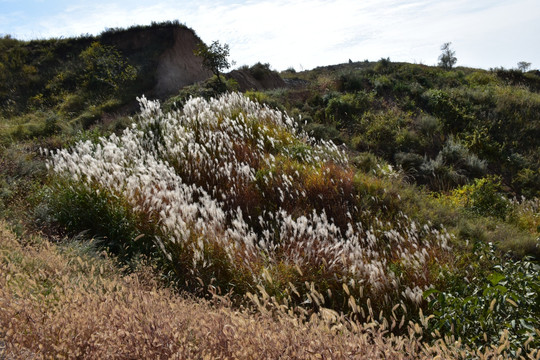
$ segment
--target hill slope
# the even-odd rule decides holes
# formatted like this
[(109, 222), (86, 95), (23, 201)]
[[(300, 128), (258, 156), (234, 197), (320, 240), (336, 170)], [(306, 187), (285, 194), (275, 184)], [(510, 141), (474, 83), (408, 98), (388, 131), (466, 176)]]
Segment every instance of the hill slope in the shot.
[[(199, 76), (197, 62), (190, 53), (197, 36), (177, 24), (157, 24), (150, 27), (108, 31), (98, 37), (24, 42), (2, 38), (2, 102), (0, 125), (0, 216), (11, 223), (20, 241), (28, 241), (27, 232), (43, 232), (52, 238), (95, 237), (101, 246), (134, 272), (143, 257), (149, 259), (163, 284), (210, 298), (217, 292), (231, 292), (226, 298), (241, 308), (263, 299), (270, 302), (256, 308), (264, 314), (269, 307), (293, 317), (293, 322), (307, 324), (309, 316), (333, 319), (333, 325), (350, 329), (375, 321), (398, 337), (408, 332), (403, 324), (421, 321), (428, 329), (424, 339), (432, 344), (451, 334), (472, 347), (498, 347), (515, 353), (538, 345), (540, 202), (538, 198), (538, 132), (540, 108), (537, 73), (506, 70), (450, 69), (382, 61), (331, 66), (297, 74), (291, 70), (278, 75), (265, 63), (233, 71), (223, 82), (213, 78), (184, 87), (162, 103), (140, 97), (140, 114), (130, 119), (137, 107), (135, 96), (165, 93)], [(433, 315), (427, 325), (421, 313)], [(246, 94), (232, 92), (240, 86)], [(13, 285), (7, 278), (3, 288)]]
[(0, 114), (6, 117), (25, 113), (30, 109), (41, 110), (56, 108), (69, 117), (79, 114), (91, 105), (99, 105), (107, 101), (114, 101), (116, 106), (133, 101), (135, 97), (144, 94), (153, 97), (163, 97), (174, 93), (184, 86), (207, 79), (211, 73), (202, 67), (202, 60), (194, 55), (193, 51), (201, 40), (197, 36), (194, 31), (177, 23), (164, 23), (146, 27), (133, 27), (127, 30), (111, 29), (98, 36), (82, 36), (78, 38), (22, 41), (4, 37), (0, 42)]
[[(256, 312), (231, 308), (227, 298), (210, 302), (191, 299), (158, 286), (150, 268), (142, 266), (129, 276), (122, 275), (112, 259), (101, 259), (91, 244), (75, 242), (57, 245), (35, 237), (23, 247), (13, 234), (0, 222), (0, 353), (1, 358), (14, 359), (46, 357), (88, 359), (105, 358), (116, 359), (139, 358), (196, 359), (208, 357), (214, 359), (251, 359), (263, 357), (267, 359), (297, 358), (302, 359), (318, 359), (321, 355), (337, 359), (432, 359), (438, 355), (448, 359), (466, 357), (464, 350), (451, 343), (428, 346), (416, 338), (414, 327), (409, 328), (409, 335), (390, 338), (384, 336), (385, 329), (376, 323), (365, 325), (357, 324), (356, 330), (349, 329), (346, 321), (329, 313), (325, 316), (315, 317), (304, 323), (284, 312), (267, 312), (268, 299), (259, 299), (260, 308)], [(495, 354), (495, 350), (487, 349), (484, 354)]]

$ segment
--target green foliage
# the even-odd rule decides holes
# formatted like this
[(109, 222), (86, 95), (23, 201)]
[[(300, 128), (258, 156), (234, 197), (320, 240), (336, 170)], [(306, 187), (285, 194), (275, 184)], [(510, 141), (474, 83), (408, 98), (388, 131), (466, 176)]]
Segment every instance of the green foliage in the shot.
[(364, 91), (353, 93), (348, 93), (334, 97), (329, 100), (325, 110), (326, 119), (337, 124), (338, 128), (351, 128), (354, 124), (355, 120), (357, 120), (361, 117), (363, 113), (370, 109), (375, 97), (373, 93), (368, 93)]
[(453, 133), (463, 131), (467, 125), (472, 120), (465, 107), (451, 95), (453, 94), (443, 90), (428, 90), (422, 95), (423, 99), (427, 104), (427, 109), (429, 109), (431, 113), (445, 121), (443, 123), (446, 131)]
[(355, 156), (352, 160), (353, 165), (357, 168), (365, 173), (377, 173), (377, 165), (385, 164), (383, 160), (377, 157), (369, 152), (362, 152)]
[(213, 74), (217, 76), (218, 81), (221, 82), (220, 74), (222, 70), (228, 69), (233, 63), (229, 62), (229, 44), (222, 44), (218, 41), (213, 41), (211, 45), (208, 46), (202, 42), (199, 43), (196, 50), (194, 50), (194, 54), (201, 57), (203, 60), (203, 65), (210, 70)]
[(22, 143), (6, 145), (6, 147), (0, 145), (0, 217), (10, 221), (24, 229), (29, 227), (33, 228), (37, 225), (32, 223), (33, 208), (40, 202), (38, 194), (43, 185), (43, 181), (46, 171), (42, 157), (34, 153), (32, 149)]
[(106, 94), (118, 90), (120, 86), (129, 81), (135, 80), (137, 76), (137, 70), (131, 65), (124, 58), (115, 47), (103, 45), (98, 42), (94, 42), (86, 49), (80, 53), (79, 57), (82, 63), (81, 84), (94, 94)]
[(439, 191), (447, 191), (453, 188), (467, 183), (473, 179), (482, 176), (486, 171), (486, 162), (479, 159), (459, 142), (449, 139), (443, 147), (435, 159), (425, 159), (421, 163), (417, 157), (415, 162), (407, 164), (403, 161), (408, 158), (396, 157), (398, 164), (407, 167), (411, 167), (415, 170), (414, 175), (420, 183), (428, 185), (432, 190)]
[(334, 124), (327, 125), (325, 124), (311, 123), (306, 125), (304, 129), (312, 136), (317, 139), (330, 140), (336, 143), (341, 143), (342, 141), (340, 137), (341, 136), (339, 131)]
[(368, 87), (365, 85), (369, 84), (369, 78), (362, 73), (350, 71), (345, 73), (340, 74), (338, 78), (338, 87), (340, 91), (347, 92), (353, 92), (363, 90)]
[(257, 80), (261, 80), (267, 75), (271, 73), (272, 71), (270, 68), (270, 64), (268, 63), (263, 64), (259, 62), (248, 68), (248, 70), (253, 77)]
[(492, 216), (504, 220), (510, 210), (510, 202), (503, 196), (500, 178), (494, 177), (488, 177), (484, 178), (478, 179), (473, 183), (462, 187), (453, 191), (453, 197), (460, 199), (459, 202), (463, 204), (465, 209), (466, 209), (474, 214), (484, 216)]
[(356, 136), (353, 137), (352, 144), (354, 148), (360, 151), (369, 151), (377, 155), (389, 160), (396, 149), (409, 146), (407, 137), (403, 132), (412, 121), (408, 114), (395, 108), (387, 111), (376, 111), (370, 110), (364, 113), (354, 126)]
[(141, 220), (123, 200), (111, 193), (106, 189), (92, 189), (84, 184), (57, 178), (53, 185), (45, 190), (44, 199), (45, 204), (48, 208), (47, 212), (52, 218), (52, 223), (66, 231), (72, 236), (82, 232), (87, 232), (98, 239), (113, 253), (125, 261), (138, 254), (150, 255), (155, 251), (150, 235), (152, 234), (150, 228), (141, 239)]
[(522, 250), (517, 253), (533, 254), (536, 259), (540, 259), (540, 198), (536, 198), (529, 200), (523, 198), (519, 201), (515, 200), (511, 201), (511, 210), (510, 210), (507, 218), (509, 222), (516, 225), (520, 229), (527, 231), (535, 241), (529, 240), (527, 243), (515, 245), (512, 250)]
[(432, 333), (436, 330), (441, 334), (451, 334), (460, 339), (464, 344), (477, 348), (483, 348), (499, 344), (501, 336), (509, 340), (509, 346), (515, 356), (519, 349), (523, 350), (536, 348), (540, 347), (540, 338), (536, 332), (540, 330), (540, 266), (529, 259), (517, 260), (507, 259), (500, 261), (492, 245), (484, 245), (479, 242), (474, 250), (476, 260), (475, 264), (486, 261), (493, 264), (488, 271), (481, 271), (473, 275), (464, 283), (457, 282), (453, 287), (445, 290), (432, 289), (424, 292), (424, 296), (429, 302), (429, 309), (435, 317), (429, 322), (429, 329)]
[(493, 73), (489, 73), (484, 71), (476, 71), (466, 76), (466, 80), (470, 85), (475, 86), (495, 85), (499, 82), (497, 78)]

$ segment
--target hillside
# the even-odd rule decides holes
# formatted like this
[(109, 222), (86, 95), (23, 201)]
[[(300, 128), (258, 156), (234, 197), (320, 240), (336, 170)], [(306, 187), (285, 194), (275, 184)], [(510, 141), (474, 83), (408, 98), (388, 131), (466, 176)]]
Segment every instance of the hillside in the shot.
[[(193, 49), (201, 41), (192, 30), (176, 23), (165, 23), (147, 27), (135, 27), (125, 30), (108, 30), (97, 36), (82, 36), (78, 38), (22, 41), (4, 37), (0, 42), (0, 115), (6, 118), (18, 118), (17, 124), (22, 126), (18, 131), (30, 135), (39, 122), (54, 117), (60, 122), (77, 120), (81, 125), (86, 127), (99, 120), (103, 113), (113, 112), (123, 114), (132, 112), (136, 96), (143, 94), (153, 97), (164, 97), (174, 93), (184, 86), (207, 79), (211, 73), (202, 67), (202, 60), (193, 54)], [(30, 121), (24, 121), (29, 109), (34, 115)]]
[[(289, 358), (316, 359), (322, 355), (337, 359), (432, 359), (438, 355), (450, 360), (465, 355), (465, 351), (441, 341), (433, 346), (427, 346), (414, 338), (414, 327), (409, 328), (406, 336), (391, 338), (385, 337), (384, 330), (375, 323), (368, 324), (359, 331), (346, 329), (346, 322), (328, 313), (324, 316), (312, 318), (303, 325), (298, 317), (282, 312), (274, 314), (264, 310), (270, 299), (260, 298), (259, 307), (241, 311), (233, 308), (227, 298), (219, 297), (213, 301), (196, 300), (160, 287), (158, 280), (149, 275), (149, 270), (143, 266), (127, 276), (122, 274), (113, 260), (100, 258), (93, 245), (76, 241), (55, 245), (37, 237), (23, 247), (12, 233), (0, 224), (0, 292), (0, 357), (9, 359), (49, 357), (57, 358), (62, 357), (82, 359), (169, 358), (173, 359), (218, 358), (251, 359), (263, 357), (267, 359)], [(485, 356), (497, 354), (495, 350), (482, 351)], [(336, 323), (341, 322), (341, 331), (335, 331)]]
[[(372, 327), (379, 352), (386, 347), (420, 356), (459, 357), (458, 353), (497, 352), (506, 357), (536, 356), (539, 342), (540, 260), (540, 73), (513, 70), (449, 69), (381, 60), (323, 67), (308, 71), (273, 72), (268, 63), (243, 66), (219, 78), (204, 69), (193, 51), (200, 40), (192, 30), (175, 22), (107, 31), (99, 36), (23, 42), (6, 37), (1, 40), (0, 84), (0, 216), (12, 230), (2, 233), (6, 243), (2, 263), (11, 274), (0, 282), (7, 310), (17, 313), (17, 291), (42, 293), (45, 304), (69, 310), (82, 288), (63, 299), (57, 296), (77, 270), (72, 269), (58, 282), (43, 284), (48, 290), (35, 290), (31, 279), (29, 287), (9, 279), (33, 277), (20, 262), (32, 256), (54, 257), (56, 264), (72, 264), (72, 256), (61, 251), (76, 239), (78, 244), (96, 244), (94, 271), (109, 256), (121, 267), (110, 282), (121, 283), (155, 305), (156, 326), (163, 301), (172, 301), (180, 319), (190, 305), (218, 312), (240, 311), (230, 319), (236, 324), (263, 316), (263, 327), (252, 330), (273, 337), (274, 321), (313, 326), (313, 338), (328, 336), (329, 348), (318, 347), (312, 351), (343, 351), (343, 359), (372, 348), (350, 348), (350, 341)], [(22, 329), (30, 324), (2, 319), (14, 331), (0, 332), (0, 341), (18, 341), (12, 351), (39, 351), (31, 345), (32, 336), (38, 337), (52, 357), (62, 345), (82, 347), (65, 340), (52, 344), (50, 339)], [(180, 293), (226, 303), (227, 310), (194, 299), (191, 305), (176, 297)], [(281, 351), (304, 351), (303, 341), (291, 326), (292, 343)], [(47, 316), (49, 308), (29, 301), (28, 317)], [(129, 275), (151, 279), (150, 294), (129, 279)], [(207, 339), (212, 349), (225, 341), (235, 352), (237, 344), (219, 337)], [(37, 233), (59, 244), (34, 246)], [(188, 354), (201, 356), (202, 338), (198, 338)], [(178, 329), (158, 340), (172, 343), (179, 339)], [(122, 305), (128, 314), (137, 304), (129, 300)], [(104, 297), (98, 285), (88, 299)], [(253, 346), (242, 350), (254, 351), (262, 346), (254, 336)], [(134, 336), (132, 341), (145, 349), (146, 340)], [(89, 322), (107, 333), (104, 323)]]

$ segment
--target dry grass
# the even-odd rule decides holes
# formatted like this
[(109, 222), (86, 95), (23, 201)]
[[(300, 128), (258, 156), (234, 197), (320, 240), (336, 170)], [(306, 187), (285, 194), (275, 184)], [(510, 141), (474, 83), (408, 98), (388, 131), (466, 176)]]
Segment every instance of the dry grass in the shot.
[[(100, 257), (79, 244), (55, 245), (37, 238), (23, 245), (4, 225), (0, 224), (0, 329), (0, 359), (43, 359), (48, 358), (109, 359), (278, 359), (379, 359), (456, 358), (464, 355), (454, 346), (449, 346), (440, 341), (433, 347), (420, 342), (418, 333), (422, 331), (418, 325), (410, 325), (409, 334), (399, 337), (385, 334), (383, 326), (349, 324), (335, 312), (325, 311), (309, 320), (287, 315), (285, 311), (260, 311), (272, 307), (268, 300), (259, 306), (259, 311), (232, 309), (226, 300), (209, 302), (186, 298), (158, 286), (149, 269), (144, 267), (128, 276), (122, 274), (110, 259)], [(496, 350), (488, 351), (497, 358)]]

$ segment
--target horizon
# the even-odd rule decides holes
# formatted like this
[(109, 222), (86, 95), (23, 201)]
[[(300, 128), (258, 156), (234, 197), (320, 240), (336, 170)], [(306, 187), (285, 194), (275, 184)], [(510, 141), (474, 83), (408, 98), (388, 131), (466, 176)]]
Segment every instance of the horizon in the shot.
[(437, 65), (442, 43), (450, 42), (457, 58), (456, 66), (490, 69), (499, 67), (516, 68), (519, 61), (531, 62), (532, 70), (540, 66), (540, 48), (531, 45), (537, 42), (536, 34), (540, 33), (540, 4), (532, 0), (496, 1), (481, 0), (472, 4), (464, 0), (451, 2), (439, 1), (367, 0), (363, 1), (345, 0), (330, 1), (320, 0), (269, 1), (265, 0), (229, 0), (192, 2), (165, 0), (133, 4), (124, 0), (109, 2), (99, 0), (91, 4), (64, 0), (46, 1), (38, 0), (28, 1), (0, 0), (0, 35), (26, 40), (98, 35), (109, 28), (122, 28), (176, 20), (190, 28), (207, 44), (215, 40), (229, 44), (231, 57), (238, 66), (269, 63), (272, 68), (280, 71), (292, 68), (299, 71), (348, 62), (371, 61), (388, 58), (392, 61)]

